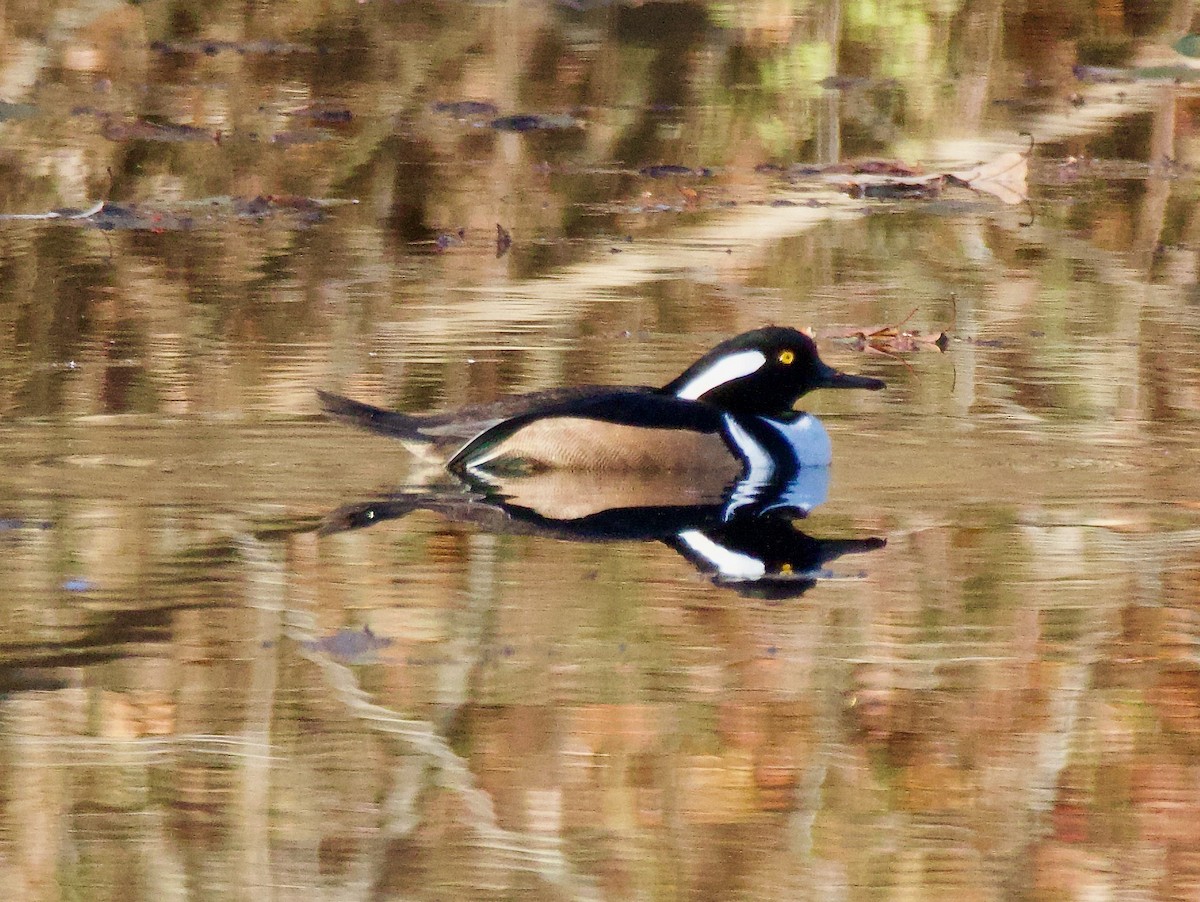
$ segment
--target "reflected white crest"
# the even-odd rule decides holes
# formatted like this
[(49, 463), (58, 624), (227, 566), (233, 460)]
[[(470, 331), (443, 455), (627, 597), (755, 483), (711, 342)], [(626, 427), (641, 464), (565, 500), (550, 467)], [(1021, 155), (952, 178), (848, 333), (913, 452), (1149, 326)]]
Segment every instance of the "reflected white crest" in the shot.
[(678, 538), (695, 553), (713, 565), (721, 576), (728, 579), (755, 580), (762, 578), (766, 571), (765, 564), (760, 560), (720, 545), (698, 530), (688, 530), (678, 534)]
[(683, 399), (696, 400), (711, 390), (738, 378), (746, 376), (760, 369), (766, 362), (766, 356), (758, 350), (746, 350), (722, 357), (715, 361), (706, 369), (697, 373), (677, 391), (676, 396)]

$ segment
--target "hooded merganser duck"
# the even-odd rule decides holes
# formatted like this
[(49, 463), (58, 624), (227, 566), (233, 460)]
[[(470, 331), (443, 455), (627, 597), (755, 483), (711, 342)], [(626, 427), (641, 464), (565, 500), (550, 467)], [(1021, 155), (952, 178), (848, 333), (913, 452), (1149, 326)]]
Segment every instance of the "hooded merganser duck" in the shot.
[(829, 439), (817, 419), (791, 410), (795, 401), (817, 388), (883, 389), (879, 379), (842, 373), (821, 361), (812, 338), (792, 328), (768, 327), (747, 332), (720, 343), (663, 387), (577, 386), (508, 397), (439, 414), (412, 415), (384, 410), (327, 392), (317, 392), (326, 411), (333, 417), (397, 438), (423, 457), (440, 459), (456, 474), (517, 473), (551, 469), (662, 472), (726, 471), (730, 482), (758, 465), (760, 470), (779, 456), (780, 443), (790, 448), (786, 456), (805, 465), (829, 465)]

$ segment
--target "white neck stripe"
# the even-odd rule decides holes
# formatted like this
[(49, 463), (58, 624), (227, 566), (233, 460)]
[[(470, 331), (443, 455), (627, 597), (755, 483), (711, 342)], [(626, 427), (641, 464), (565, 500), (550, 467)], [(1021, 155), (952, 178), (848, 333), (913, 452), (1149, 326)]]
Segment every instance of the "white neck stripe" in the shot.
[(696, 374), (676, 392), (676, 396), (682, 399), (695, 400), (712, 390), (731, 381), (754, 373), (766, 363), (766, 356), (758, 350), (746, 350), (723, 357), (717, 360), (707, 369)]
[(731, 493), (723, 515), (723, 520), (728, 521), (737, 509), (756, 500), (775, 472), (775, 463), (768, 451), (743, 428), (731, 414), (725, 414), (723, 419), (727, 433), (746, 465), (746, 471)]

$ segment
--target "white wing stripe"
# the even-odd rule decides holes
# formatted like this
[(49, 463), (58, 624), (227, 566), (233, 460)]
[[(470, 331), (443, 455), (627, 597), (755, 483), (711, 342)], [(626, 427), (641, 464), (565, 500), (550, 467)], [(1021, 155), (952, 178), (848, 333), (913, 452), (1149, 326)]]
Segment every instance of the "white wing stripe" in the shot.
[(766, 356), (757, 350), (746, 350), (726, 356), (714, 362), (712, 366), (694, 376), (677, 391), (676, 396), (682, 399), (695, 400), (711, 390), (731, 381), (748, 375), (760, 369), (766, 362)]

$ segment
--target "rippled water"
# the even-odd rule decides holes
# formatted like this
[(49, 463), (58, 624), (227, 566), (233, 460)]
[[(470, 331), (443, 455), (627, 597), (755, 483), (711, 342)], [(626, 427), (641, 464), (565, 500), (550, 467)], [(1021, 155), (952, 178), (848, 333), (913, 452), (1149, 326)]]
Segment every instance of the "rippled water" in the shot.
[[(1190, 3), (1059, 9), (990, 3), (558, 3), (126, 4), (97, 0), (0, 11), (0, 875), (6, 898), (1193, 899), (1200, 890), (1200, 607), (1200, 320), (1197, 316), (1197, 97), (1186, 57), (1171, 47), (1192, 21)], [(717, 341), (768, 322), (811, 329), (835, 366), (887, 380), (888, 390), (810, 395), (835, 447), (828, 483), (790, 487), (811, 514), (736, 533), (723, 516), (729, 497), (691, 480), (562, 478), (522, 486), (518, 512), (472, 495), (389, 440), (322, 418), (316, 388), (411, 412), (574, 383), (664, 384)], [(1026, 201), (980, 182), (914, 198), (863, 196), (869, 181), (833, 163), (873, 159), (875, 171), (960, 172), (1029, 148)], [(719, 546), (782, 550), (759, 580)], [(578, 514), (649, 505), (654, 516), (580, 525)]]

